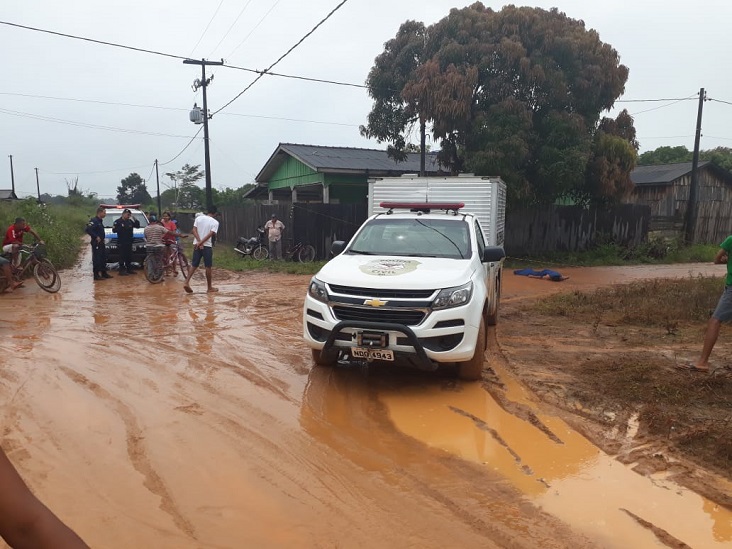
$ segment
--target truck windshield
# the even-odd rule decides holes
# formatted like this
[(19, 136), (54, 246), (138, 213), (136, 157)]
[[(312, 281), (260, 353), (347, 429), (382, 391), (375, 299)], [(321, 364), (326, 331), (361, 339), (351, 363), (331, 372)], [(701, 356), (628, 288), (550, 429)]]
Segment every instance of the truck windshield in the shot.
[(404, 256), (433, 257), (463, 259), (471, 256), (469, 225), (462, 219), (408, 218), (398, 218), (383, 216), (369, 221), (355, 237), (347, 252), (358, 254)]

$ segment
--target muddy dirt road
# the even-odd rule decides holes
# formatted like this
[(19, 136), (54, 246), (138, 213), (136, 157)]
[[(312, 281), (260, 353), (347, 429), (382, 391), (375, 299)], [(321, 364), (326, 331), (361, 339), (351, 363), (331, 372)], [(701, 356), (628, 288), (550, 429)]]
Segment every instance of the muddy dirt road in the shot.
[[(661, 547), (669, 546), (728, 547), (732, 544), (732, 513), (660, 477), (644, 477), (606, 455), (544, 407), (505, 370), (495, 344), (488, 357), (505, 387), (506, 402), (499, 404), (480, 383), (464, 383), (445, 377), (350, 369), (312, 369), (309, 352), (300, 341), (300, 308), (308, 277), (271, 274), (231, 275), (217, 271), (219, 294), (184, 294), (180, 280), (150, 286), (141, 275), (93, 283), (86, 256), (80, 266), (63, 274), (64, 288), (52, 296), (29, 284), (15, 294), (1, 296), (0, 415), (3, 447), (39, 497), (93, 547), (219, 548), (258, 547)], [(506, 275), (504, 303), (570, 287), (584, 288), (645, 276), (688, 275), (689, 266), (646, 269), (588, 269), (569, 272), (571, 278), (561, 285)], [(492, 342), (500, 342), (500, 324)]]

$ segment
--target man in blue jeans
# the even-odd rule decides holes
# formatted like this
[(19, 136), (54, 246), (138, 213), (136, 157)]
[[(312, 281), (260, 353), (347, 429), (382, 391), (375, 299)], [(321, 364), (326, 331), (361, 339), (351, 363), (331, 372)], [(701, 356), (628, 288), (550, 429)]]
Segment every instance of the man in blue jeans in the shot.
[(217, 207), (212, 205), (207, 210), (207, 215), (196, 216), (192, 231), (194, 238), (194, 248), (190, 270), (184, 285), (184, 290), (188, 293), (194, 292), (190, 286), (190, 282), (202, 259), (204, 262), (207, 284), (207, 292), (218, 292), (218, 288), (212, 287), (213, 239), (219, 230), (219, 222), (215, 219), (217, 215)]
[(732, 235), (730, 235), (720, 244), (720, 248), (714, 260), (715, 264), (727, 264), (727, 272), (724, 291), (711, 318), (709, 319), (706, 331), (701, 355), (696, 361), (685, 364), (678, 365), (677, 367), (684, 370), (706, 373), (710, 372), (710, 367), (708, 361), (714, 346), (718, 338), (722, 322), (732, 321), (732, 262), (730, 260), (732, 249)]

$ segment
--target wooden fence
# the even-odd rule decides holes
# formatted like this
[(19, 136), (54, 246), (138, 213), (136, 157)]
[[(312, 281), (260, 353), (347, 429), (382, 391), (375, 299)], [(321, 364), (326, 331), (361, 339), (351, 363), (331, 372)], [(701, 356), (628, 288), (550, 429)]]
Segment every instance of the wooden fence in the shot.
[[(647, 239), (650, 221), (650, 207), (639, 205), (620, 205), (610, 209), (586, 209), (576, 206), (555, 206), (507, 212), (505, 249), (509, 256), (526, 256), (540, 252), (563, 251), (579, 251), (589, 248), (598, 238), (607, 239), (632, 248)], [(367, 208), (365, 204), (331, 204), (296, 203), (285, 205), (270, 205), (258, 204), (249, 206), (221, 209), (219, 241), (232, 246), (240, 236), (249, 237), (256, 236), (256, 227), (264, 225), (273, 213), (286, 225), (284, 249), (293, 244), (292, 240), (312, 244), (316, 249), (318, 260), (329, 257), (331, 243), (335, 240), (349, 240), (367, 217)], [(182, 230), (193, 220), (178, 219)]]

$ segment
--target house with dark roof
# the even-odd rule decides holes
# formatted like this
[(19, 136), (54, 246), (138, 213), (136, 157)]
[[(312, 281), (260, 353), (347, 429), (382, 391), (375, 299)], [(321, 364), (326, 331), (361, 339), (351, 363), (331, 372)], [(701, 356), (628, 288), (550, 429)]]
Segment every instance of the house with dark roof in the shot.
[(18, 200), (18, 198), (14, 190), (10, 189), (0, 189), (0, 200)]
[[(245, 194), (245, 198), (264, 199), (271, 203), (278, 202), (365, 203), (368, 189), (368, 178), (398, 176), (409, 173), (420, 173), (420, 153), (408, 153), (405, 162), (397, 162), (388, 156), (386, 150), (280, 143), (256, 177), (257, 186)], [(436, 153), (428, 153), (426, 157), (426, 171), (428, 175), (445, 175), (438, 165)]]
[[(692, 162), (639, 166), (632, 171), (630, 176), (635, 188), (626, 202), (647, 205), (651, 208), (651, 229), (659, 227), (679, 233), (687, 213), (692, 171)], [(719, 243), (732, 232), (732, 173), (708, 161), (699, 161), (697, 169), (698, 186), (695, 237), (695, 242)]]

